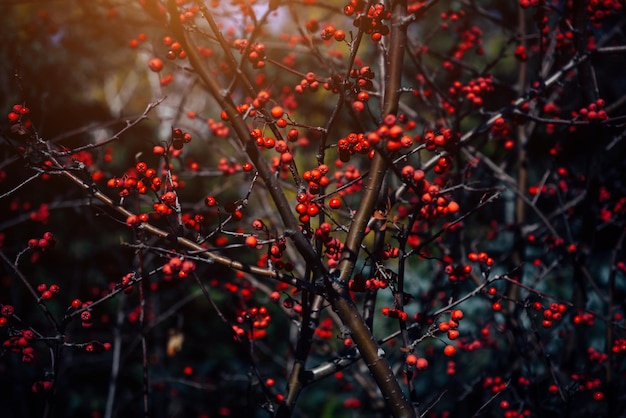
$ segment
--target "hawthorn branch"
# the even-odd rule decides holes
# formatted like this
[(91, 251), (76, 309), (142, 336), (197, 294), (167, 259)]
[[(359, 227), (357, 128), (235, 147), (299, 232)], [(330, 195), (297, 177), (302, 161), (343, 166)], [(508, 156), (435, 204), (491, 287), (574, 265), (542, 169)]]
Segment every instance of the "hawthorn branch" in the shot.
[[(272, 270), (246, 264), (221, 255), (212, 253), (209, 248), (204, 247), (185, 237), (178, 237), (149, 223), (140, 223), (137, 228), (157, 237), (185, 247), (192, 251), (196, 252), (196, 256), (201, 256), (232, 269), (246, 272), (255, 275), (275, 279), (299, 288), (301, 285), (297, 279)], [(69, 171), (64, 170), (59, 173), (84, 190), (90, 193), (96, 199), (117, 213), (123, 220), (134, 214), (134, 213), (117, 204), (102, 192), (96, 189)]]
[[(344, 251), (337, 267), (337, 278), (331, 281), (332, 299), (333, 306), (349, 329), (362, 357), (373, 375), (394, 416), (399, 417), (415, 417), (415, 411), (407, 401), (388, 363), (380, 354), (380, 348), (374, 339), (370, 330), (357, 310), (347, 290), (347, 283), (353, 272), (364, 236), (366, 227), (378, 198), (381, 186), (387, 170), (386, 161), (383, 155), (377, 152), (373, 157), (360, 206), (350, 227), (344, 245)], [(406, 1), (401, 0), (392, 2), (392, 28), (390, 36), (390, 44), (388, 68), (385, 81), (385, 90), (383, 108), (383, 115), (396, 114), (400, 97), (404, 50), (407, 43), (405, 22), (406, 14)]]
[[(459, 146), (464, 146), (473, 140), (477, 136), (487, 131), (493, 125), (496, 120), (509, 114), (519, 109), (521, 105), (528, 102), (539, 94), (547, 90), (558, 82), (567, 75), (570, 71), (584, 63), (589, 59), (590, 53), (576, 55), (566, 64), (544, 81), (542, 87), (538, 89), (532, 89), (528, 91), (524, 95), (517, 98), (511, 105), (506, 107), (495, 113), (485, 121), (462, 135), (458, 143)], [(433, 168), (437, 163), (440, 157), (451, 155), (446, 151), (442, 151), (422, 165), (421, 169), (427, 171)]]
[[(255, 99), (257, 92), (250, 80), (243, 72), (243, 63), (246, 58), (243, 58), (240, 65), (238, 65), (229, 45), (220, 30), (211, 13), (202, 2), (197, 2), (205, 20), (209, 25), (219, 43), (222, 50), (226, 56), (226, 62), (231, 71), (235, 74), (236, 79), (241, 83), (250, 97)], [(208, 69), (200, 58), (195, 45), (187, 33), (179, 22), (177, 22), (178, 30), (183, 32), (185, 36), (185, 43), (194, 48), (194, 58), (189, 57), (190, 62), (195, 69), (206, 84), (205, 76)], [(278, 140), (284, 140), (272, 116), (263, 108), (260, 108), (256, 110), (260, 112), (266, 122)], [(305, 188), (295, 164), (292, 160), (288, 165), (294, 179), (299, 188)], [(262, 27), (257, 23), (254, 33), (250, 37), (251, 42), (257, 34), (258, 28)], [(249, 41), (243, 56), (246, 57), (251, 46)], [(245, 136), (239, 136), (242, 144), (248, 141), (243, 139), (249, 137), (249, 133)], [(209, 88), (213, 97), (217, 98), (212, 89), (213, 88)], [(263, 16), (262, 22), (266, 21), (268, 13)], [(170, 8), (170, 13), (175, 14), (172, 8)], [(204, 70), (198, 71), (200, 65)], [(215, 83), (218, 88), (217, 92), (219, 92), (219, 86)]]
[(163, 97), (156, 101), (148, 104), (143, 113), (138, 117), (133, 120), (126, 120), (126, 126), (109, 138), (101, 142), (96, 143), (92, 143), (65, 151), (55, 153), (56, 156), (66, 156), (82, 151), (101, 147), (106, 145), (121, 138), (123, 134), (147, 118), (150, 111), (162, 103), (167, 98)]
[(262, 157), (255, 142), (251, 137), (249, 130), (231, 99), (223, 96), (219, 85), (213, 76), (205, 61), (200, 55), (195, 44), (192, 40), (180, 21), (177, 7), (175, 1), (170, 0), (168, 4), (170, 15), (170, 22), (173, 32), (180, 41), (188, 55), (189, 62), (205, 85), (211, 95), (228, 116), (240, 144), (257, 169), (271, 196), (285, 225), (286, 229), (290, 231), (290, 237), (301, 254), (314, 270), (316, 279), (325, 275), (326, 269), (319, 259), (312, 246), (304, 236), (291, 209), (278, 180), (274, 175), (267, 163)]

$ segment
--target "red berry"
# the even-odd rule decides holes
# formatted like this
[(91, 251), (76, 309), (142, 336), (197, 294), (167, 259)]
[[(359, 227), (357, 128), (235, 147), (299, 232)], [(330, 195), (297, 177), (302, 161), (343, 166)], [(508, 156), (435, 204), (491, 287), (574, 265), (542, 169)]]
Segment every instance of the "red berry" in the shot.
[(149, 60), (148, 65), (151, 71), (155, 72), (159, 72), (162, 70), (163, 66), (163, 62), (161, 59), (157, 58), (153, 58)]
[(455, 347), (451, 345), (447, 345), (444, 349), (444, 354), (449, 357), (453, 356), (456, 352), (456, 348)]
[(246, 237), (245, 242), (247, 246), (255, 249), (258, 243), (257, 237), (253, 235)]
[(3, 317), (9, 317), (13, 315), (14, 311), (14, 309), (12, 305), (5, 305), (1, 308), (0, 312)]
[(212, 196), (208, 196), (205, 198), (205, 202), (204, 202), (207, 207), (211, 207), (215, 205), (217, 203), (216, 199)]
[(456, 321), (458, 321), (462, 319), (464, 315), (462, 310), (458, 309), (457, 310), (453, 310), (451, 313), (451, 318), (455, 320)]
[(271, 110), (271, 114), (273, 117), (277, 119), (281, 117), (284, 113), (284, 109), (280, 106), (274, 106)]

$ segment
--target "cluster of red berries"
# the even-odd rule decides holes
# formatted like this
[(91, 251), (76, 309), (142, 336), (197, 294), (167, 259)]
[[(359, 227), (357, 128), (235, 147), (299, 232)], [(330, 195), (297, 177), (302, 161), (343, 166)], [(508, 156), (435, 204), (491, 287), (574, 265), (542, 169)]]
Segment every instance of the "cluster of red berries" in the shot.
[(204, 215), (200, 214), (196, 214), (192, 215), (185, 212), (182, 216), (182, 221), (186, 228), (200, 232), (205, 219)]
[(600, 364), (605, 362), (608, 358), (608, 355), (595, 349), (592, 347), (588, 347), (587, 351), (588, 357), (590, 362), (596, 362)]
[(316, 73), (311, 72), (306, 73), (304, 78), (302, 78), (299, 84), (294, 87), (294, 92), (301, 94), (308, 90), (308, 91), (315, 92), (318, 90), (320, 84), (316, 77)]
[[(470, 80), (467, 84), (463, 85), (460, 81), (456, 80), (447, 92), (453, 97), (464, 96), (466, 100), (476, 106), (481, 106), (483, 103), (483, 96), (493, 90), (493, 77), (490, 75), (481, 77)], [(447, 109), (450, 113), (454, 113), (455, 108), (451, 107)]]
[(211, 118), (207, 119), (207, 124), (213, 135), (220, 138), (227, 138), (230, 131), (228, 126), (221, 121), (216, 121)]
[(453, 283), (458, 282), (462, 282), (469, 278), (470, 274), (472, 270), (472, 267), (468, 265), (464, 265), (460, 264), (455, 266), (450, 264), (443, 269), (448, 276), (448, 280)]
[(481, 263), (488, 267), (489, 267), (493, 266), (494, 262), (493, 258), (489, 257), (489, 255), (485, 252), (469, 252), (467, 258), (472, 262), (476, 262)]
[(519, 60), (523, 62), (527, 61), (528, 59), (528, 54), (526, 49), (525, 46), (520, 44), (521, 45), (518, 45), (514, 51), (514, 56)]
[(364, 104), (368, 102), (370, 96), (367, 91), (373, 88), (373, 81), (375, 75), (370, 66), (363, 66), (358, 69), (352, 69), (349, 74), (350, 82), (349, 88), (356, 99), (352, 106), (353, 110), (359, 112), (364, 109)]
[[(287, 165), (293, 161), (293, 155), (289, 146), (287, 142), (283, 140), (275, 141), (274, 150), (280, 154), (279, 161), (279, 165)], [(285, 119), (280, 119), (283, 120)]]
[(520, 7), (524, 8), (535, 7), (544, 6), (545, 4), (545, 0), (519, 0)]
[(607, 112), (604, 110), (605, 102), (603, 99), (598, 99), (596, 102), (592, 103), (585, 107), (582, 107), (578, 112), (574, 111), (571, 114), (572, 118), (579, 118), (585, 121), (601, 121), (609, 119)]
[(438, 147), (443, 148), (449, 148), (457, 142), (459, 138), (459, 134), (454, 132), (449, 128), (443, 128), (437, 133), (429, 131), (420, 137), (417, 137), (425, 146), (428, 151), (435, 151)]
[(514, 139), (510, 137), (511, 131), (511, 125), (505, 121), (505, 119), (499, 116), (494, 122), (491, 127), (490, 132), (493, 138), (498, 139), (504, 141), (504, 149), (512, 149), (515, 145)]
[(418, 212), (420, 219), (433, 221), (439, 217), (458, 212), (460, 209), (459, 204), (448, 196), (441, 193), (440, 185), (428, 182), (425, 178), (420, 178), (423, 172), (422, 170), (416, 170), (411, 176), (415, 182), (416, 178), (420, 179), (415, 184), (417, 193), (419, 198), (419, 203), (420, 207)]
[(532, 308), (538, 311), (542, 311), (543, 320), (542, 321), (542, 327), (549, 328), (553, 326), (554, 322), (558, 322), (562, 320), (563, 316), (567, 309), (566, 305), (552, 302), (546, 309), (539, 301), (532, 303)]
[(241, 171), (242, 170), (247, 171), (251, 171), (253, 167), (250, 163), (239, 164), (238, 162), (230, 160), (226, 157), (222, 157), (218, 162), (217, 169), (225, 175), (231, 175)]
[[(338, 189), (341, 188), (337, 193), (337, 195), (342, 196), (358, 193), (362, 188), (362, 183), (361, 174), (358, 168), (349, 163), (343, 171), (339, 170), (335, 171), (334, 174), (335, 184)], [(336, 164), (338, 168), (343, 166), (343, 162), (337, 159)], [(348, 184), (350, 185), (344, 188), (342, 188)]]
[(622, 354), (626, 353), (626, 338), (620, 338), (614, 340), (611, 348), (611, 352), (617, 354)]
[(48, 204), (44, 203), (42, 203), (37, 210), (33, 210), (29, 215), (29, 219), (33, 221), (44, 223), (47, 223), (50, 214), (49, 212), (49, 208)]
[(42, 237), (38, 239), (34, 238), (29, 239), (27, 244), (30, 249), (38, 249), (42, 251), (42, 252), (48, 250), (52, 248), (56, 245), (56, 239), (51, 232), (45, 232)]
[(383, 289), (388, 287), (388, 281), (384, 277), (382, 278), (372, 277), (367, 279), (358, 273), (354, 278), (349, 281), (349, 290), (355, 292), (375, 291), (378, 290)]
[[(608, 207), (605, 206), (600, 209), (600, 219), (604, 222), (609, 222), (615, 215), (626, 213), (626, 196), (622, 196), (617, 199), (611, 207), (607, 205)], [(620, 267), (625, 264), (622, 262), (618, 262), (617, 266), (623, 271), (626, 271), (626, 268)]]
[(345, 33), (344, 31), (340, 29), (336, 29), (332, 26), (328, 25), (329, 26), (324, 27), (320, 34), (321, 39), (326, 41), (331, 39), (332, 38), (339, 42), (345, 40)]
[(507, 386), (506, 381), (500, 376), (488, 376), (483, 379), (482, 387), (486, 389), (490, 389), (492, 393), (498, 393), (504, 390)]
[(285, 309), (289, 309), (293, 310), (296, 314), (301, 314), (302, 310), (302, 304), (298, 301), (292, 297), (287, 297), (283, 302), (283, 306)]
[(185, 59), (187, 57), (187, 53), (184, 50), (181, 43), (176, 41), (170, 36), (165, 36), (163, 39), (163, 43), (166, 47), (170, 47), (166, 54), (166, 57), (171, 60), (181, 59)]
[(56, 284), (51, 284), (49, 287), (47, 284), (43, 283), (37, 286), (37, 292), (39, 293), (42, 300), (50, 300), (54, 295), (59, 293), (60, 291), (60, 287)]
[(93, 341), (83, 345), (84, 350), (89, 353), (99, 353), (103, 351), (108, 351), (112, 348), (112, 344), (108, 342)]
[(276, 144), (276, 139), (271, 137), (265, 137), (260, 129), (256, 128), (249, 132), (259, 148), (271, 149), (275, 148)]
[(593, 25), (599, 27), (602, 21), (610, 16), (614, 13), (617, 13), (623, 10), (626, 6), (623, 0), (592, 0), (587, 2), (587, 11), (589, 18)]
[[(132, 190), (136, 190), (140, 194), (146, 194), (149, 186), (152, 191), (156, 192), (160, 190), (162, 185), (162, 180), (157, 174), (157, 170), (149, 167), (145, 162), (138, 162), (133, 170), (129, 170), (123, 177), (119, 178), (115, 177), (111, 178), (107, 181), (107, 186), (111, 188), (116, 188), (121, 189), (118, 196), (122, 197), (129, 196)], [(140, 179), (137, 175), (141, 175)]]
[(116, 287), (117, 288), (123, 289), (124, 293), (128, 294), (132, 293), (133, 287), (132, 287), (135, 282), (136, 282), (135, 273), (130, 272), (124, 275), (121, 279), (119, 283)]
[[(431, 183), (424, 178), (425, 174), (422, 170), (415, 170), (414, 166), (406, 165), (401, 171), (403, 177), (408, 182), (413, 184), (412, 188), (418, 195), (410, 200), (411, 206), (419, 206), (418, 214), (421, 221), (433, 222), (440, 217), (445, 215), (457, 213), (460, 209), (459, 204), (448, 196), (441, 193), (439, 185)], [(420, 227), (414, 226), (410, 232), (409, 238), (413, 247), (419, 244), (419, 233)], [(402, 205), (398, 207), (397, 216), (400, 219), (404, 219), (413, 211), (410, 206)], [(461, 226), (458, 224), (446, 226), (449, 231)], [(427, 226), (423, 222), (422, 227)], [(439, 181), (440, 177), (434, 180)], [(447, 264), (452, 263), (451, 259)]]
[(382, 250), (381, 255), (382, 260), (387, 260), (393, 258), (397, 258), (399, 255), (399, 247), (387, 246), (386, 248)]
[[(257, 69), (265, 67), (266, 51), (266, 46), (262, 43), (256, 43), (250, 46), (246, 59), (251, 62), (253, 68)], [(233, 44), (234, 47), (238, 49), (240, 53), (244, 53), (248, 45), (248, 41), (244, 39), (236, 39)]]
[(146, 41), (147, 39), (147, 35), (144, 33), (140, 33), (137, 37), (130, 40), (129, 42), (129, 46), (132, 48), (138, 48), (140, 43), (142, 43)]
[(332, 268), (336, 267), (344, 247), (343, 243), (338, 239), (331, 236), (332, 227), (330, 223), (324, 221), (315, 231), (315, 237), (324, 244), (325, 250), (325, 254), (328, 259), (328, 267)]
[[(389, 32), (389, 27), (382, 22), (391, 18), (391, 12), (385, 9), (384, 3), (377, 3), (369, 8), (366, 14), (360, 13), (354, 18), (353, 25), (370, 36), (373, 41), (377, 42), (381, 40), (382, 36), (386, 36)], [(357, 7), (353, 6), (351, 1), (350, 7), (351, 5), (356, 11), (360, 1), (355, 2)], [(351, 10), (344, 8), (344, 13), (349, 14), (345, 12)]]
[[(598, 378), (593, 378), (589, 375), (585, 373), (577, 374), (576, 373), (571, 375), (572, 380), (578, 383), (578, 391), (590, 391), (598, 389), (602, 385), (602, 381)], [(598, 401), (603, 399), (604, 397), (603, 393), (598, 391), (593, 394), (594, 400)]]
[[(460, 41), (455, 47), (451, 54), (454, 59), (459, 60), (463, 59), (466, 52), (474, 48), (476, 53), (480, 55), (484, 54), (482, 36), (483, 34), (481, 29), (476, 26), (469, 26), (464, 22), (466, 15), (465, 11), (462, 10), (458, 12), (451, 11), (441, 13), (440, 17), (441, 21), (440, 25), (442, 29), (446, 29), (450, 27), (451, 24), (460, 23), (460, 25), (454, 25), (454, 31), (459, 34)], [(444, 67), (447, 65), (444, 62)]]
[[(463, 311), (459, 309), (456, 309), (450, 312), (450, 320), (441, 322), (438, 325), (438, 330), (441, 332), (446, 332), (447, 336), (450, 340), (456, 340), (460, 334), (458, 330), (459, 324), (462, 319), (463, 319), (464, 315)], [(456, 347), (451, 345), (447, 345), (444, 349), (444, 353), (448, 356), (453, 355), (456, 351)]]
[(192, 138), (191, 134), (183, 131), (179, 128), (172, 128), (172, 139), (171, 146), (176, 150), (181, 150), (185, 144), (191, 142)]
[(27, 117), (28, 113), (29, 115), (30, 109), (22, 104), (16, 104), (12, 107), (12, 111), (8, 113), (7, 117), (10, 123), (22, 123), (20, 124), (28, 128), (31, 124), (31, 122)]
[(358, 153), (359, 154), (368, 155), (373, 146), (363, 133), (358, 133), (351, 132), (345, 137), (339, 139), (337, 143), (337, 147), (339, 155), (339, 159), (343, 162), (348, 162), (351, 156)]
[(294, 268), (293, 264), (289, 262), (283, 262), (281, 259), (284, 252), (286, 248), (286, 238), (281, 238), (276, 240), (276, 242), (270, 246), (270, 258), (274, 266), (278, 269), (284, 269), (290, 271)]
[(0, 327), (7, 325), (8, 321), (13, 315), (15, 311), (14, 312), (14, 307), (11, 305), (3, 305), (0, 309)]
[(328, 165), (323, 164), (312, 170), (305, 171), (302, 175), (303, 180), (308, 181), (309, 190), (308, 190), (311, 195), (315, 195), (319, 194), (321, 189), (327, 186), (330, 182), (329, 178), (326, 175), (329, 170)]
[(196, 269), (195, 263), (191, 260), (184, 259), (181, 257), (171, 257), (167, 263), (163, 265), (162, 271), (164, 275), (164, 280), (169, 281), (175, 275), (180, 278), (186, 278), (192, 272)]
[(351, 408), (356, 409), (360, 408), (361, 404), (360, 400), (354, 397), (349, 397), (343, 401), (343, 406), (346, 408)]
[[(271, 321), (271, 317), (265, 305), (260, 307), (252, 307), (239, 313), (236, 320), (239, 325), (235, 325), (232, 327), (238, 338), (247, 335), (249, 339), (258, 339), (266, 336), (267, 332), (266, 328), (268, 327)], [(250, 329), (246, 334), (246, 330), (240, 326), (246, 323), (249, 324)]]
[(312, 201), (313, 196), (307, 193), (299, 193), (296, 197), (298, 203), (297, 203), (295, 207), (295, 211), (299, 214), (299, 221), (303, 223), (309, 222), (311, 217), (314, 217), (318, 215), (320, 210), (320, 206), (316, 203)]
[(587, 312), (582, 312), (577, 314), (572, 317), (572, 322), (576, 325), (583, 325), (590, 326), (594, 325), (595, 321), (595, 316), (593, 313)]
[(382, 314), (391, 318), (396, 318), (401, 320), (402, 321), (406, 321), (408, 318), (408, 314), (404, 311), (400, 309), (395, 308), (383, 307), (381, 310)]
[(318, 337), (322, 339), (328, 339), (332, 338), (333, 334), (332, 330), (333, 326), (332, 319), (327, 317), (322, 320), (317, 328), (315, 329), (314, 334)]
[(32, 363), (34, 359), (34, 348), (30, 345), (35, 339), (35, 335), (33, 331), (26, 329), (28, 330), (20, 330), (17, 334), (12, 336), (8, 339), (3, 342), (3, 349), (11, 351), (15, 353), (20, 353), (22, 357), (22, 362), (27, 363)]
[(427, 359), (422, 357), (418, 357), (414, 354), (408, 354), (405, 359), (405, 363), (410, 366), (414, 366), (419, 370), (425, 370), (428, 366), (429, 364)]
[(31, 390), (35, 394), (48, 392), (52, 388), (53, 384), (52, 381), (48, 380), (40, 380), (42, 381), (37, 381), (32, 385)]
[(387, 140), (386, 147), (391, 152), (399, 150), (401, 148), (408, 148), (412, 146), (414, 142), (414, 138), (406, 132), (414, 126), (411, 124), (406, 124), (402, 126), (405, 122), (405, 116), (396, 117), (395, 115), (388, 114), (383, 119), (383, 124), (373, 133), (368, 134), (367, 138), (373, 145), (378, 143), (381, 140)]

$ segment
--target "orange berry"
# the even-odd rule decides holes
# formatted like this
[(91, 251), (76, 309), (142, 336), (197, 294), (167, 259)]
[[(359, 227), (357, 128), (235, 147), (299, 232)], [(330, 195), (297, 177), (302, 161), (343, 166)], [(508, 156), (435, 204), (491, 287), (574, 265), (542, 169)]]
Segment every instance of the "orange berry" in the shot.
[(251, 236), (246, 237), (245, 241), (246, 245), (252, 248), (254, 248), (257, 246), (258, 242), (258, 240), (256, 236), (251, 235)]
[(450, 201), (447, 206), (448, 212), (449, 213), (455, 213), (459, 211), (459, 207), (458, 203), (454, 201)]
[(456, 352), (456, 348), (455, 347), (451, 345), (447, 345), (444, 349), (444, 354), (449, 357), (453, 356)]
[(271, 115), (275, 118), (280, 118), (284, 113), (284, 109), (280, 106), (274, 106), (271, 110)]
[(453, 310), (451, 313), (451, 318), (455, 320), (456, 321), (458, 321), (463, 318), (464, 315), (462, 310), (458, 309), (457, 310)]
[(153, 58), (149, 60), (148, 65), (151, 71), (155, 72), (159, 72), (162, 70), (163, 66), (163, 62), (161, 59), (157, 58)]
[(414, 354), (410, 354), (406, 357), (405, 361), (407, 365), (416, 365), (418, 360), (416, 356)]
[(454, 340), (458, 338), (459, 336), (459, 331), (455, 329), (449, 329), (447, 333), (448, 337), (450, 340)]
[(338, 198), (331, 198), (329, 201), (329, 206), (334, 209), (337, 209), (341, 207), (341, 200)]
[(424, 358), (418, 358), (417, 361), (416, 366), (418, 370), (423, 370), (427, 368), (428, 366), (428, 361)]

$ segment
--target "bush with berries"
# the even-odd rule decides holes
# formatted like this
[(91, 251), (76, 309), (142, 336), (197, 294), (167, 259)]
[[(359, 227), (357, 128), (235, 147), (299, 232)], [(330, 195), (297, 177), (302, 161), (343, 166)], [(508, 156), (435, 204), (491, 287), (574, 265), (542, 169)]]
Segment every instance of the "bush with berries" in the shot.
[(11, 417), (235, 416), (448, 417), (619, 416), (626, 408), (626, 284), (625, 82), (626, 46), (624, 1), (367, 0), (233, 1), (138, 0), (127, 2), (26, 2), (0, 6), (7, 47), (0, 76), (5, 114), (0, 133), (0, 381), (2, 414)]

